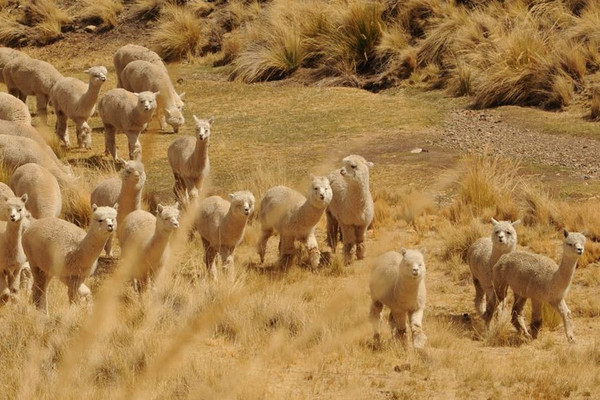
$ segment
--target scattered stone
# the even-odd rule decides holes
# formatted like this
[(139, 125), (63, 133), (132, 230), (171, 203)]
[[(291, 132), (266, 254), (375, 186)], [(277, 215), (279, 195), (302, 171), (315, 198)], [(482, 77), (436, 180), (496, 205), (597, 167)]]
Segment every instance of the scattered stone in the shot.
[(88, 25), (83, 28), (85, 32), (92, 33), (96, 31), (97, 29), (97, 27), (93, 25)]

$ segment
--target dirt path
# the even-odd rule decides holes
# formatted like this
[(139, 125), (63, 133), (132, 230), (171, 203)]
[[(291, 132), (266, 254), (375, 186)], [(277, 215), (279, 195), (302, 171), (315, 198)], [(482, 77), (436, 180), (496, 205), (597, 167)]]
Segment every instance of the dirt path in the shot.
[(555, 135), (518, 127), (510, 124), (504, 116), (501, 110), (468, 110), (460, 109), (452, 112), (443, 126), (442, 132), (434, 141), (433, 145), (464, 151), (482, 150), (487, 149), (503, 156), (519, 158), (526, 162), (562, 167), (573, 169), (573, 175), (588, 179), (593, 178), (600, 174), (600, 140), (581, 137), (563, 136)]

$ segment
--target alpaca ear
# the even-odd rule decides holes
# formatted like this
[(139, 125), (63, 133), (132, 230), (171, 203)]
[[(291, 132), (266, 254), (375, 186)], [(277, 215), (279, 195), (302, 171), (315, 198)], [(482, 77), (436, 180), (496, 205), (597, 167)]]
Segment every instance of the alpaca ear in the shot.
[(20, 198), (23, 203), (26, 203), (28, 199), (28, 197), (27, 193), (24, 193)]
[(201, 121), (196, 115), (193, 115), (194, 120), (197, 124), (198, 123)]
[(235, 194), (231, 193), (229, 195), (228, 193), (228, 197), (231, 199), (229, 200), (233, 200), (234, 196), (234, 195)]
[(493, 225), (497, 225), (498, 223), (498, 221), (494, 218), (492, 216), (491, 221)]
[(569, 232), (565, 229), (563, 229), (563, 234), (565, 238), (567, 238), (569, 234)]
[(114, 209), (118, 211), (119, 205), (118, 203), (115, 203), (113, 206)]
[(369, 161), (367, 161), (366, 164), (368, 168), (370, 168), (374, 166), (374, 163)]
[(519, 219), (515, 220), (517, 221), (512, 222), (512, 225), (515, 226), (520, 224), (521, 222), (521, 220)]
[(162, 204), (158, 204), (157, 207), (157, 213), (161, 213), (162, 212), (164, 208)]
[(107, 68), (105, 66), (101, 66), (100, 69), (103, 74), (106, 75), (108, 72)]
[(184, 92), (183, 92), (179, 94), (179, 97), (182, 101), (184, 98), (186, 93)]
[(92, 211), (95, 212), (97, 210), (98, 206), (94, 203), (92, 206)]
[(87, 69), (83, 71), (84, 73), (88, 74), (91, 72), (89, 71), (91, 70)]
[(214, 116), (211, 116), (208, 121), (210, 123), (208, 124), (212, 126), (213, 122), (214, 124), (215, 118)]
[(179, 210), (180, 206), (179, 200), (178, 202), (177, 200), (174, 204), (174, 207)]
[(419, 250), (424, 256), (427, 252), (427, 247), (424, 246), (420, 248)]
[(159, 96), (160, 92), (161, 91), (158, 91), (153, 93), (157, 98)]
[(400, 251), (400, 253), (404, 256), (406, 254), (407, 250), (406, 248), (402, 247)]

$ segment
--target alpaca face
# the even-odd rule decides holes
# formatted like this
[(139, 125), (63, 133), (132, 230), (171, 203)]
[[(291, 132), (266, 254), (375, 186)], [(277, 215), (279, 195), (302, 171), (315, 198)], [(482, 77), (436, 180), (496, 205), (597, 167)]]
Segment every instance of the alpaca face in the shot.
[(177, 107), (166, 108), (165, 111), (166, 121), (169, 125), (173, 127), (175, 133), (178, 133), (179, 127), (185, 123), (185, 120), (182, 113), (183, 104), (181, 108)]
[(423, 255), (419, 250), (403, 249), (401, 251), (403, 258), (399, 266), (401, 275), (408, 279), (412, 279), (419, 280), (423, 278), (425, 274), (425, 263)]
[(369, 168), (373, 166), (373, 163), (365, 160), (362, 156), (356, 155), (351, 155), (346, 157), (342, 160), (344, 164), (339, 173), (347, 180), (353, 181), (357, 181), (368, 180), (369, 174)]
[(24, 196), (18, 197), (5, 197), (5, 215), (7, 220), (11, 222), (18, 222), (22, 220), (27, 214), (25, 204), (28, 198), (27, 194), (22, 195)]
[(194, 115), (193, 117), (195, 122), (195, 127), (197, 139), (203, 141), (209, 139), (211, 134), (211, 127), (215, 118), (212, 117), (207, 120), (201, 119)]
[(138, 102), (137, 107), (141, 112), (146, 113), (153, 113), (155, 110), (157, 105), (156, 102), (156, 97), (158, 92), (154, 93), (149, 91), (145, 91), (140, 93), (134, 93), (138, 98)]
[(144, 165), (140, 161), (132, 160), (127, 160), (129, 161), (124, 161), (125, 165), (122, 171), (122, 181), (128, 181), (135, 185), (139, 183), (142, 184), (146, 181), (146, 177)]
[(564, 254), (571, 254), (575, 256), (579, 256), (583, 254), (585, 245), (586, 239), (584, 235), (580, 233), (574, 232), (568, 233), (570, 232), (564, 231), (565, 237), (563, 248)]
[(157, 207), (157, 216), (156, 214), (157, 222), (157, 227), (162, 230), (168, 231), (172, 231), (179, 228), (179, 220), (178, 222), (179, 214), (179, 209), (175, 206), (164, 206), (160, 204)]
[(94, 204), (92, 207), (93, 212), (92, 217), (90, 224), (90, 228), (101, 232), (110, 233), (116, 230), (117, 224), (116, 220), (117, 216), (117, 210), (112, 207), (98, 207)]
[(95, 66), (83, 72), (90, 74), (90, 83), (94, 85), (102, 85), (106, 80), (107, 71), (106, 67), (102, 66)]
[(311, 185), (311, 191), (309, 194), (309, 198), (312, 205), (316, 207), (322, 208), (327, 206), (331, 201), (333, 195), (330, 183), (327, 177), (318, 176), (313, 178)]
[(518, 220), (514, 222), (506, 221), (497, 221), (494, 219), (492, 219), (493, 226), (492, 235), (492, 240), (493, 246), (498, 246), (502, 248), (510, 249), (514, 249), (517, 243), (517, 234), (514, 227), (521, 221)]
[(229, 195), (231, 200), (231, 206), (234, 213), (242, 216), (247, 217), (253, 212), (255, 203), (255, 199), (252, 193), (248, 191), (239, 191)]

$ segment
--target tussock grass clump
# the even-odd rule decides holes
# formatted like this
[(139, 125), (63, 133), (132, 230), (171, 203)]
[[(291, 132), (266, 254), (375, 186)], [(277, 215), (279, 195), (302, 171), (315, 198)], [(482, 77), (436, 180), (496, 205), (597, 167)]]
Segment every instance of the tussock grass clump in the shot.
[(27, 26), (35, 28), (31, 32), (31, 37), (34, 43), (38, 45), (43, 45), (51, 43), (62, 38), (62, 29), (73, 21), (66, 11), (58, 7), (55, 1), (49, 0), (33, 0), (24, 5), (22, 18), (19, 22)]
[(166, 61), (183, 59), (198, 54), (201, 47), (205, 44), (204, 27), (200, 20), (188, 9), (181, 7), (169, 5), (165, 7), (163, 17), (157, 28), (153, 33), (152, 40), (157, 53)]
[(20, 24), (15, 20), (9, 16), (0, 15), (0, 44), (11, 47), (15, 47), (20, 45), (26, 42), (27, 31), (26, 27)]
[(593, 89), (591, 102), (590, 111), (590, 117), (591, 119), (596, 121), (600, 120), (600, 88), (597, 87)]
[(494, 216), (498, 219), (514, 220), (518, 219), (519, 208), (515, 201), (515, 193), (522, 181), (519, 175), (520, 163), (517, 161), (496, 156), (478, 155), (470, 155), (465, 160), (465, 169), (463, 175), (459, 178), (457, 198), (447, 211), (451, 220), (459, 221), (465, 218), (469, 219), (475, 216)]
[(98, 25), (103, 25), (104, 27), (111, 28), (116, 25), (118, 16), (123, 10), (123, 3), (119, 0), (85, 0), (83, 3), (83, 9), (79, 17), (84, 23), (92, 23)]

